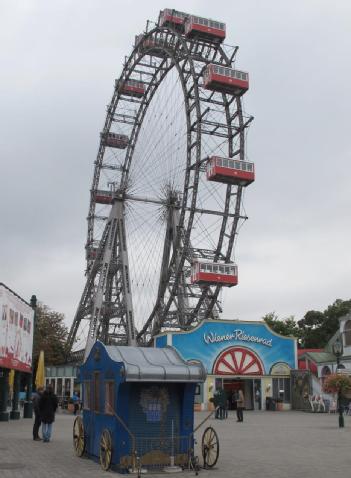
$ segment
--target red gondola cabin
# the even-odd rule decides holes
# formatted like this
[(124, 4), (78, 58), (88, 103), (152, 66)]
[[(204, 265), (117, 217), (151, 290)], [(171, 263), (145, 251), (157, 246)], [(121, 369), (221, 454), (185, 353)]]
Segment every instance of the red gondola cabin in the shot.
[(185, 20), (189, 15), (186, 13), (182, 12), (172, 9), (165, 9), (160, 11), (159, 20), (159, 27), (171, 27), (184, 34), (184, 24)]
[(119, 92), (124, 95), (130, 96), (141, 97), (144, 95), (145, 91), (145, 84), (142, 82), (134, 79), (130, 79), (122, 82), (119, 87)]
[(230, 287), (237, 285), (238, 281), (238, 275), (237, 266), (230, 264), (211, 263), (201, 262), (193, 262), (191, 270), (191, 283), (201, 285), (218, 285)]
[(248, 73), (218, 65), (210, 64), (205, 68), (203, 76), (204, 78), (204, 88), (211, 90), (231, 94), (236, 96), (240, 96), (246, 92), (249, 88), (249, 77)]
[(169, 46), (165, 39), (156, 37), (146, 37), (146, 39), (144, 34), (140, 34), (135, 37), (135, 47), (138, 48), (139, 53), (145, 53), (154, 56), (159, 57), (163, 57), (165, 53), (161, 48)]
[(225, 23), (220, 22), (191, 15), (186, 18), (185, 25), (185, 34), (189, 39), (194, 37), (209, 40), (213, 40), (221, 42), (225, 39), (226, 35), (226, 27)]
[(89, 260), (95, 260), (95, 259), (97, 255), (98, 248), (96, 247), (90, 246), (86, 246), (86, 259)]
[(110, 133), (101, 133), (101, 137), (103, 145), (106, 146), (114, 148), (123, 149), (124, 149), (128, 146), (129, 140), (128, 136), (120, 134), (114, 133), (108, 132)]
[(94, 195), (95, 201), (96, 203), (103, 204), (111, 204), (112, 202), (113, 195), (112, 191), (106, 190), (96, 190)]
[(213, 181), (236, 185), (247, 186), (255, 180), (255, 174), (254, 163), (245, 161), (241, 161), (230, 158), (225, 158), (213, 156), (208, 159), (206, 166), (206, 172), (208, 181)]

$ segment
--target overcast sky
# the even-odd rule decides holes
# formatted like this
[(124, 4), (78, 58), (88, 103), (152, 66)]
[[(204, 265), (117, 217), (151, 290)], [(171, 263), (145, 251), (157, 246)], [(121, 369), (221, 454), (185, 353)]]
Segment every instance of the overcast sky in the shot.
[(351, 299), (351, 204), (350, 89), (351, 67), (351, 1), (306, 0), (174, 1), (172, 5), (157, 1), (143, 2), (112, 0), (0, 0), (0, 226), (1, 236), (0, 259), (0, 280), (28, 300), (33, 293), (51, 308), (65, 314), (67, 325), (71, 323), (84, 286), (85, 250), (90, 187), (106, 106), (111, 97), (115, 78), (120, 74), (124, 57), (130, 54), (135, 35), (144, 30), (147, 18), (156, 20), (160, 8), (169, 7), (227, 22), (227, 43), (240, 46), (237, 59), (237, 66), (250, 73), (250, 90), (245, 96), (245, 110), (255, 117), (248, 136), (248, 158), (255, 162), (257, 181), (245, 191), (245, 209), (249, 219), (240, 232), (235, 255), (239, 268), (239, 285), (224, 293), (224, 317), (255, 321), (272, 310), (282, 317), (293, 315), (299, 319), (310, 309), (322, 310), (337, 298)]

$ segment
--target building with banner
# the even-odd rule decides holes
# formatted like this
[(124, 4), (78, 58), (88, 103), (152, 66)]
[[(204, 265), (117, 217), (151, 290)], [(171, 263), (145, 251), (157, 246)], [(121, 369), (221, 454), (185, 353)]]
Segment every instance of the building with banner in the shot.
[[(33, 343), (34, 311), (30, 304), (5, 285), (0, 282), (0, 421), (19, 418), (18, 403), (19, 399), (20, 383), (24, 373), (27, 375), (29, 385), (32, 369), (32, 351)], [(12, 410), (10, 414), (7, 412), (9, 396), (9, 376), (12, 369), (14, 372), (13, 385)]]
[(212, 320), (205, 320), (196, 328), (187, 332), (171, 332), (161, 334), (155, 338), (155, 347), (164, 347), (168, 345), (175, 347), (185, 360), (194, 361), (201, 361), (206, 368), (208, 376), (206, 382), (200, 385), (196, 399), (198, 409), (206, 409), (211, 408), (210, 400), (218, 388), (224, 388), (227, 392), (230, 408), (235, 408), (234, 392), (240, 389), (244, 392), (246, 409), (264, 409), (272, 404), (279, 409), (291, 409), (291, 370), (297, 369), (297, 342), (295, 338), (281, 336), (270, 329), (265, 322), (252, 322)]

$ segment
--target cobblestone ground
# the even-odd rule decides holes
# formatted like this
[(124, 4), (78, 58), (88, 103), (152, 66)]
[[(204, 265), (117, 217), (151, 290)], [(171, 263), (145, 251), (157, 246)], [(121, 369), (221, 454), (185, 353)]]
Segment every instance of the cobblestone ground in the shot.
[[(210, 418), (202, 429), (209, 425), (214, 426), (220, 438), (220, 457), (215, 470), (200, 470), (200, 477), (207, 478), (239, 477), (252, 478), (300, 478), (333, 478), (350, 476), (351, 464), (351, 416), (345, 416), (345, 429), (338, 429), (338, 417), (334, 414), (318, 414), (294, 412), (245, 412), (244, 423), (237, 423), (232, 411), (228, 419), (221, 421)], [(32, 421), (27, 419), (6, 423), (0, 423), (0, 478), (80, 478), (122, 476), (111, 472), (103, 472), (98, 464), (86, 458), (77, 458), (72, 451), (72, 432), (73, 416), (59, 413), (55, 422), (52, 442), (46, 444), (31, 440)], [(207, 415), (202, 412), (196, 414), (197, 424)], [(187, 472), (180, 475), (186, 477), (195, 475)], [(201, 428), (197, 436), (201, 438), (202, 433)]]

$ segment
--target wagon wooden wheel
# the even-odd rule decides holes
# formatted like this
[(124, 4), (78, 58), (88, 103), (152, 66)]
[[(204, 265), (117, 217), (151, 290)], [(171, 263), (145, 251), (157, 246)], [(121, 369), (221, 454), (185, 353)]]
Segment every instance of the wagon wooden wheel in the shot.
[(212, 427), (205, 428), (202, 438), (202, 454), (204, 462), (204, 468), (212, 468), (216, 463), (218, 459), (219, 453), (219, 441), (218, 436), (216, 432)]
[(85, 448), (85, 439), (83, 422), (82, 418), (79, 416), (75, 419), (73, 427), (73, 442), (74, 448), (76, 455), (80, 457), (84, 454)]
[(110, 468), (112, 456), (112, 442), (111, 435), (109, 431), (110, 430), (105, 429), (102, 433), (100, 441), (100, 454), (99, 452), (101, 468), (106, 471)]

